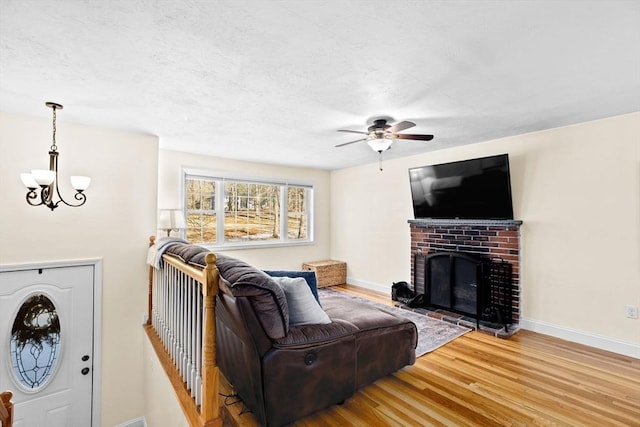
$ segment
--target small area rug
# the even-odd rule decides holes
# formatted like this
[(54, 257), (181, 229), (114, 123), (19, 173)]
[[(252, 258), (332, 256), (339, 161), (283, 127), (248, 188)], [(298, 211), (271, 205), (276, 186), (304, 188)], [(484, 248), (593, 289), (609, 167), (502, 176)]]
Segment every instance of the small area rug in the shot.
[(344, 292), (333, 290), (329, 288), (318, 288), (319, 297), (321, 302), (333, 298), (345, 298), (360, 301), (376, 307), (381, 310), (400, 315), (412, 321), (417, 326), (418, 334), (418, 341), (416, 351), (416, 357), (421, 356), (442, 346), (470, 331), (471, 329), (440, 320), (431, 318), (423, 314), (417, 313), (403, 308), (388, 306), (361, 298)]

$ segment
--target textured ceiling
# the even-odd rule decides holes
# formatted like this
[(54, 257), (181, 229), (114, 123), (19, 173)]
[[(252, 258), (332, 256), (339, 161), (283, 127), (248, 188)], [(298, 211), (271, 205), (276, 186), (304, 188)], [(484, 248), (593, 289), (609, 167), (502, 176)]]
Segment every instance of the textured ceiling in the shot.
[(335, 145), (357, 138), (336, 129), (364, 129), (373, 116), (415, 121), (417, 126), (405, 132), (435, 134), (433, 142), (399, 140), (383, 156), (388, 159), (636, 111), (640, 111), (640, 1), (413, 1), (391, 0), (341, 1), (101, 0), (0, 0), (0, 111), (50, 117), (45, 100), (64, 104), (57, 123), (71, 122), (159, 135), (161, 148), (246, 160), (329, 169), (377, 162), (377, 155), (364, 142), (334, 149)]

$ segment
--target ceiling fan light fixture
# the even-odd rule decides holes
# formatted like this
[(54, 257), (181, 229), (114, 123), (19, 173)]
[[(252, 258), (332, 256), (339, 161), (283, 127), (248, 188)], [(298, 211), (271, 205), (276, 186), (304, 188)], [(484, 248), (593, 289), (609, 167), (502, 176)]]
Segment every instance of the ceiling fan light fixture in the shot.
[(374, 138), (376, 139), (371, 139), (367, 141), (367, 144), (375, 151), (379, 153), (381, 153), (387, 150), (391, 147), (393, 141), (392, 139), (378, 138)]
[(429, 141), (433, 139), (433, 135), (419, 134), (403, 134), (398, 132), (417, 126), (414, 122), (403, 121), (390, 125), (386, 122), (393, 119), (380, 118), (373, 121), (373, 124), (367, 128), (367, 132), (343, 129), (337, 130), (340, 132), (354, 133), (364, 135), (359, 139), (339, 144), (335, 147), (341, 147), (355, 143), (365, 141), (373, 150), (379, 154), (379, 161), (380, 169), (382, 172), (382, 153), (388, 150), (396, 139), (407, 139)]

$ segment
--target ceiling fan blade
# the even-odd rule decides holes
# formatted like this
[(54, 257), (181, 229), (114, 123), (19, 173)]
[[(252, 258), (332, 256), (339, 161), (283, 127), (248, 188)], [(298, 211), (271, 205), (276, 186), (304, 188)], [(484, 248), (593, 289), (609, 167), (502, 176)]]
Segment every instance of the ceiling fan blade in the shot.
[(387, 132), (394, 133), (410, 128), (416, 126), (416, 124), (412, 122), (407, 121), (404, 121), (397, 123), (386, 129)]
[(368, 132), (359, 131), (349, 130), (338, 130), (338, 132), (345, 132), (352, 133), (363, 134), (367, 134)]
[(366, 138), (362, 138), (364, 139), (360, 139), (344, 143), (336, 145), (334, 146), (336, 147), (340, 147), (348, 145), (354, 143), (362, 141), (366, 141), (368, 139)]
[(390, 135), (391, 139), (407, 139), (418, 140), (429, 141), (433, 139), (434, 137), (433, 135), (419, 134), (392, 134), (394, 135)]

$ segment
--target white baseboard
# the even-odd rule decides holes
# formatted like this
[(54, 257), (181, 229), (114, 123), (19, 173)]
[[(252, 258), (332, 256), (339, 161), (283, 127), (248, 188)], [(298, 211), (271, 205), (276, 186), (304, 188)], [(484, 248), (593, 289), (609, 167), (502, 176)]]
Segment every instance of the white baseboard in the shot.
[(347, 277), (347, 282), (348, 284), (357, 286), (372, 290), (379, 292), (384, 293), (391, 295), (391, 285), (384, 285), (372, 282), (365, 281)]
[[(540, 321), (522, 318), (520, 318), (519, 324), (520, 328), (548, 335), (593, 347), (623, 355), (640, 359), (640, 345), (597, 335), (588, 332), (566, 328)], [(347, 283), (357, 286), (387, 294), (391, 294), (391, 286), (361, 280), (353, 278), (347, 277)]]
[(146, 421), (144, 417), (140, 417), (132, 420), (130, 420), (116, 426), (114, 427), (147, 427)]
[(574, 342), (627, 356), (640, 359), (640, 345), (593, 334), (583, 331), (566, 328), (540, 321), (520, 318), (520, 328), (552, 336)]

